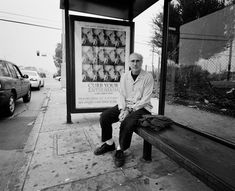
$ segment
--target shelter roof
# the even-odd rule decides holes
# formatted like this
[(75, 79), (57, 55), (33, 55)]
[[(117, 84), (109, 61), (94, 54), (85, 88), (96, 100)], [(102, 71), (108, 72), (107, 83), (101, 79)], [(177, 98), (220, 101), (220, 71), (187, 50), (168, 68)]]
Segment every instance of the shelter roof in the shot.
[[(131, 20), (133, 19), (144, 11), (156, 2), (159, 0), (68, 0), (69, 6), (68, 10), (75, 11), (85, 13), (93, 14), (103, 16), (126, 20)], [(61, 9), (65, 9), (65, 0), (60, 0), (60, 7)]]

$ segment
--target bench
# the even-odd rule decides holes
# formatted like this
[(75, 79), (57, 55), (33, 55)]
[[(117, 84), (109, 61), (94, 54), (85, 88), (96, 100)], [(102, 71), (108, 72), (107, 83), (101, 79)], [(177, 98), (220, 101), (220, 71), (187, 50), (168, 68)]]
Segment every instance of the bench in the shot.
[(147, 161), (151, 161), (152, 147), (153, 146), (162, 151), (172, 159), (202, 181), (215, 190), (222, 191), (220, 190), (227, 191), (235, 190), (235, 183), (234, 179), (235, 175), (235, 148), (232, 146), (224, 145), (217, 141), (210, 138), (202, 133), (197, 132), (194, 130), (184, 127), (179, 124), (174, 123), (171, 127), (158, 132), (151, 129), (147, 127), (137, 127), (135, 133), (143, 138), (143, 159)]

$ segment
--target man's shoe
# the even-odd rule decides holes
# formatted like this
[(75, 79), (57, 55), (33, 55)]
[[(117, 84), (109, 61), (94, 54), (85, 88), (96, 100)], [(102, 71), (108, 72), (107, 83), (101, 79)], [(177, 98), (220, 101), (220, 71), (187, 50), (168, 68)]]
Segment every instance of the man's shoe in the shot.
[(125, 156), (123, 151), (121, 150), (117, 150), (115, 153), (114, 158), (114, 162), (116, 167), (120, 167), (124, 165), (125, 161)]
[(101, 155), (107, 152), (114, 151), (115, 149), (115, 143), (111, 144), (113, 145), (107, 145), (109, 144), (105, 143), (104, 144), (97, 148), (94, 152), (95, 155)]

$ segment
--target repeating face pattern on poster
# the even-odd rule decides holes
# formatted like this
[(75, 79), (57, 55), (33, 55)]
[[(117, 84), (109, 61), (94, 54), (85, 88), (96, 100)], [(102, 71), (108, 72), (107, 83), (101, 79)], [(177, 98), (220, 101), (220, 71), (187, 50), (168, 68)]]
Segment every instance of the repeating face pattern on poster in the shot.
[(115, 25), (96, 23), (75, 21), (75, 68), (76, 108), (101, 108), (114, 106), (117, 102), (120, 78), (123, 72), (128, 69), (128, 58), (130, 47), (130, 27), (128, 26)]

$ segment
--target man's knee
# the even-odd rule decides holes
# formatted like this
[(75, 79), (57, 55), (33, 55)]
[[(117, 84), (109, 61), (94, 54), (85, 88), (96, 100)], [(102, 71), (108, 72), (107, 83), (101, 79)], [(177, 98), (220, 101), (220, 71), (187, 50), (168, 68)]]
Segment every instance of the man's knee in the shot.
[(116, 118), (113, 112), (113, 109), (108, 109), (104, 111), (103, 111), (100, 116), (100, 121), (101, 125), (103, 123), (112, 123), (116, 122)]
[(103, 111), (100, 115), (100, 123), (103, 123), (108, 121), (109, 117), (109, 112), (105, 111)]
[(136, 120), (130, 117), (126, 117), (128, 118), (125, 118), (123, 122), (121, 124), (120, 128), (125, 128), (127, 131), (127, 129), (132, 131), (135, 127), (136, 125)]

